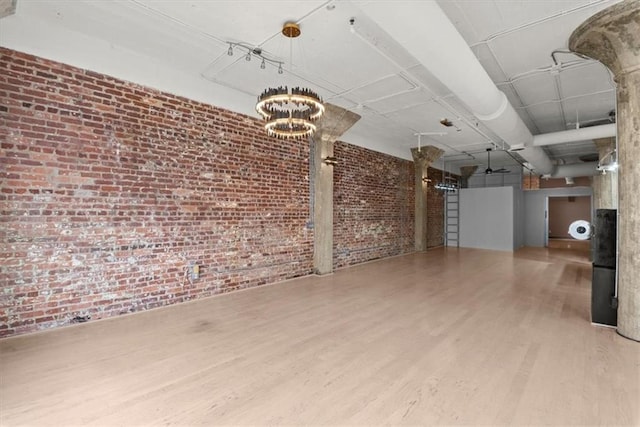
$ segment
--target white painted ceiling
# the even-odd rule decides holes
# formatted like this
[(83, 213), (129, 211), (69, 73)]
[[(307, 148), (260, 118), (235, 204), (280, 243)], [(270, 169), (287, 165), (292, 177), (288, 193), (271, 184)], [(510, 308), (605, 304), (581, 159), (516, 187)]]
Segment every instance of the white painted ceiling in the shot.
[[(448, 168), (476, 164), (486, 166), (486, 148), (496, 145), (499, 149), (504, 143), (477, 120), (465, 106), (422, 65), (367, 17), (368, 1), (320, 1), (127, 0), (57, 1), (17, 0), (16, 13), (0, 20), (0, 45), (129, 80), (257, 117), (254, 109), (255, 99), (268, 86), (303, 84), (315, 90), (327, 101), (360, 114), (363, 118), (340, 139), (345, 141), (410, 160), (410, 148), (418, 145), (416, 133), (447, 133), (422, 136), (421, 144), (443, 147)], [(439, 5), (459, 31), (496, 85), (503, 91), (533, 135), (607, 122), (611, 111), (615, 109), (615, 87), (609, 71), (599, 63), (567, 52), (568, 39), (572, 31), (591, 15), (619, 0), (438, 0)], [(592, 140), (545, 147), (550, 157), (564, 163), (579, 161), (579, 157), (596, 152)], [(284, 75), (270, 62), (261, 70), (259, 56), (246, 61), (246, 51), (236, 46), (233, 57), (228, 55), (229, 42), (261, 48), (267, 58), (284, 63)], [(299, 22), (303, 35), (291, 42), (279, 32), (286, 21)], [(501, 151), (492, 153), (492, 167), (518, 165), (512, 157)], [(411, 8), (413, 1), (392, 1), (396, 8)], [(438, 122), (446, 116), (455, 126), (446, 128)]]

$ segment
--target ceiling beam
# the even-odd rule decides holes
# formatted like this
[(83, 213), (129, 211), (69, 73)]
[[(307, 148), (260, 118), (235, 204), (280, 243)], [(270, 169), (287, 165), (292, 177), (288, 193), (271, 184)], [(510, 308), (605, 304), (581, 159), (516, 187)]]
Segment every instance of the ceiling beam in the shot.
[(533, 136), (504, 94), (498, 89), (458, 31), (435, 1), (415, 1), (410, 7), (398, 7), (391, 2), (371, 2), (367, 4), (365, 12), (378, 26), (398, 42), (466, 105), (481, 122), (509, 145), (515, 144), (527, 147), (519, 154), (531, 164), (538, 174), (550, 174), (555, 166), (541, 148), (533, 146)]

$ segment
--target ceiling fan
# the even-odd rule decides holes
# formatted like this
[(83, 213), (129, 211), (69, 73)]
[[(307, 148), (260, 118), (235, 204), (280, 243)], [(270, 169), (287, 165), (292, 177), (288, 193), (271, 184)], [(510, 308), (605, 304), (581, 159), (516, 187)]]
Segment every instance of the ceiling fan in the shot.
[(488, 148), (486, 149), (488, 158), (487, 169), (485, 170), (485, 174), (490, 175), (496, 173), (510, 173), (510, 170), (508, 170), (503, 167), (504, 168), (495, 169), (495, 170), (491, 168), (490, 161), (490, 154), (493, 149), (492, 148)]

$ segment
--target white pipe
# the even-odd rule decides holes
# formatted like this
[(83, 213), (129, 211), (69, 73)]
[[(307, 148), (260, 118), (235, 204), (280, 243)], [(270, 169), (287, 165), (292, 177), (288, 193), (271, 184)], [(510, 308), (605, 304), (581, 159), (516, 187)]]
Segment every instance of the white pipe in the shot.
[(597, 169), (598, 162), (587, 162), (585, 163), (579, 163), (564, 165), (560, 165), (556, 167), (553, 173), (547, 175), (543, 175), (543, 178), (565, 178), (569, 177), (571, 178), (587, 176), (593, 176), (599, 173)]
[(458, 31), (435, 1), (422, 0), (412, 2), (410, 7), (399, 5), (393, 2), (368, 2), (364, 8), (368, 16), (401, 45), (470, 108), (474, 115), (509, 145), (523, 145), (528, 148), (520, 153), (524, 159), (530, 163), (538, 174), (550, 174), (554, 165), (541, 148), (532, 146), (533, 136), (504, 95), (493, 82)]
[(569, 130), (545, 134), (535, 135), (533, 138), (533, 146), (543, 146), (570, 142), (583, 141), (616, 136), (616, 124), (605, 124), (607, 125), (596, 126)]

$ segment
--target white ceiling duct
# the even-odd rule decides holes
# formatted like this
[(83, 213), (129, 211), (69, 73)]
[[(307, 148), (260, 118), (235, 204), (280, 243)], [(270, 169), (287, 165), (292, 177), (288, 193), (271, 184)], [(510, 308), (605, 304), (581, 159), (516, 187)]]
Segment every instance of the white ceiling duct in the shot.
[(533, 147), (533, 136), (506, 97), (496, 86), (453, 24), (435, 1), (413, 1), (410, 7), (399, 7), (393, 2), (371, 2), (367, 4), (366, 14), (401, 45), (462, 101), (466, 104), (477, 118), (508, 144), (523, 145), (527, 148), (519, 153), (540, 174), (550, 174), (553, 170), (553, 163), (540, 147)]
[(533, 136), (533, 142), (534, 146), (543, 146), (571, 142), (583, 141), (616, 136), (616, 123), (603, 125), (563, 131), (537, 135)]
[(597, 170), (598, 162), (588, 162), (584, 163), (579, 163), (564, 165), (559, 165), (554, 169), (553, 173), (549, 174), (543, 175), (543, 178), (565, 178), (570, 177), (572, 178), (597, 175), (600, 172)]

